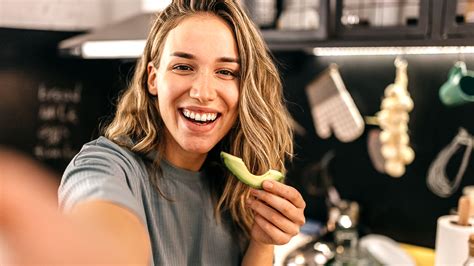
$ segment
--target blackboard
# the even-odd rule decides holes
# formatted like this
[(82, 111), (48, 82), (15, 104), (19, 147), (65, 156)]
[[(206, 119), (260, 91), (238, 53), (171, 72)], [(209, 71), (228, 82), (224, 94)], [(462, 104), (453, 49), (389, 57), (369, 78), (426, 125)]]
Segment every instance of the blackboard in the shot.
[(34, 156), (41, 160), (56, 160), (61, 159), (70, 160), (79, 151), (72, 146), (72, 130), (80, 124), (78, 108), (81, 103), (82, 95), (82, 84), (76, 83), (72, 89), (67, 89), (55, 87), (48, 88), (45, 84), (40, 84), (38, 90), (38, 115), (37, 117), (39, 125), (36, 131), (36, 143), (34, 149)]
[(114, 107), (114, 99), (125, 84), (120, 77), (120, 68), (123, 63), (115, 60), (85, 60), (63, 57), (57, 54), (57, 43), (61, 40), (69, 37), (75, 33), (7, 29), (0, 29), (0, 40), (2, 40), (0, 48), (0, 145), (8, 146), (28, 154), (57, 172), (59, 176), (72, 158), (79, 151), (83, 144), (91, 140), (99, 135), (99, 125), (112, 114)]

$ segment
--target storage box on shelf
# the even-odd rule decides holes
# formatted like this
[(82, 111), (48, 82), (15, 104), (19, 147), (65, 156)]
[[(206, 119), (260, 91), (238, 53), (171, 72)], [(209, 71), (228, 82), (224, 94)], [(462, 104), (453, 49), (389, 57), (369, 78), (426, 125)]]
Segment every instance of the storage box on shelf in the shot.
[(445, 0), (443, 16), (444, 23), (441, 32), (441, 37), (449, 39), (450, 38), (465, 38), (474, 37), (474, 0)]
[(367, 40), (392, 39), (423, 39), (427, 37), (429, 33), (430, 0), (413, 0), (409, 1), (379, 0), (336, 0), (335, 11), (335, 37), (343, 39), (362, 39)]
[[(323, 41), (327, 39), (329, 30), (328, 24), (329, 14), (329, 0), (286, 0), (282, 1), (260, 0), (246, 0), (242, 3), (249, 9), (249, 14), (257, 25), (261, 26), (261, 32), (267, 43), (273, 49), (299, 49), (309, 45), (313, 42)], [(274, 17), (273, 24), (267, 20), (268, 16), (258, 14), (274, 14), (273, 7), (278, 7), (279, 11)], [(269, 1), (274, 3), (269, 5)]]

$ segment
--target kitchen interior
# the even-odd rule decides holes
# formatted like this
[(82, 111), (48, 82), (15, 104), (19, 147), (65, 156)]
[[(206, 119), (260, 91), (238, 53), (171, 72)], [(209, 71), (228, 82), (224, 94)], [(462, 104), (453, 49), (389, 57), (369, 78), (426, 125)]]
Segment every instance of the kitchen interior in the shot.
[[(294, 120), (295, 138), (295, 157), (289, 167), (286, 181), (298, 189), (307, 203), (305, 211), (307, 223), (293, 242), (276, 248), (275, 265), (448, 265), (462, 265), (468, 258), (469, 236), (474, 230), (474, 203), (471, 211), (468, 206), (465, 226), (461, 224), (466, 199), (474, 198), (474, 161), (471, 157), (474, 139), (474, 0), (241, 0), (255, 24), (259, 26), (281, 73), (287, 105)], [(82, 145), (98, 136), (100, 126), (110, 119), (115, 101), (130, 79), (134, 65), (143, 47), (151, 18), (170, 2), (163, 0), (0, 0), (0, 144), (28, 155), (56, 173), (59, 182), (63, 170)], [(322, 94), (336, 94), (331, 102)]]

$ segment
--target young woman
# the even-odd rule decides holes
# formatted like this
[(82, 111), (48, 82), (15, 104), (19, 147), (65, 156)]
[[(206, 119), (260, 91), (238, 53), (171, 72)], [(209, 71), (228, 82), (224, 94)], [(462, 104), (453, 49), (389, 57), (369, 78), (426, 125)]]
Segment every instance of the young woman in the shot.
[(133, 80), (120, 99), (115, 117), (105, 129), (105, 136), (86, 144), (65, 171), (59, 191), (60, 208), (76, 217), (87, 226), (101, 228), (106, 236), (122, 244), (130, 262), (147, 262), (160, 265), (272, 265), (273, 245), (286, 244), (305, 222), (303, 212), (305, 204), (300, 194), (293, 188), (279, 182), (265, 181), (262, 190), (252, 189), (240, 182), (222, 167), (218, 155), (222, 150), (242, 158), (252, 173), (261, 174), (272, 168), (285, 173), (285, 162), (292, 154), (292, 136), (289, 117), (282, 98), (282, 87), (277, 70), (258, 31), (238, 4), (231, 0), (175, 0), (155, 19), (143, 55), (137, 63)]

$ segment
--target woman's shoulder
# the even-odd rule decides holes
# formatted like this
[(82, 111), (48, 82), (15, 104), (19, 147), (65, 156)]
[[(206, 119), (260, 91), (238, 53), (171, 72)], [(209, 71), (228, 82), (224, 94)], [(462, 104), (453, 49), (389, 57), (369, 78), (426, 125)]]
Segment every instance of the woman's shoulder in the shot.
[[(138, 154), (135, 153), (129, 148), (125, 145), (121, 145), (117, 142), (103, 136), (101, 136), (89, 142), (84, 144), (78, 155), (81, 155), (89, 153), (105, 153), (111, 156), (119, 157), (121, 156), (126, 157), (139, 158)], [(126, 143), (121, 141), (120, 143)]]
[(71, 209), (76, 203), (88, 200), (95, 199), (108, 201), (126, 207), (140, 215), (140, 217), (144, 217), (139, 204), (139, 200), (146, 175), (146, 170), (139, 156), (135, 154), (129, 149), (114, 142), (104, 137), (100, 137), (85, 144), (79, 152), (72, 160), (64, 171), (58, 191), (59, 207), (66, 211)]
[(82, 153), (85, 150), (89, 151), (90, 150), (95, 150), (95, 149), (113, 153), (113, 152), (126, 153), (132, 153), (130, 149), (125, 146), (121, 145), (120, 146), (117, 142), (103, 136), (101, 136), (89, 142), (84, 144), (82, 149), (81, 150)]
[(112, 168), (121, 168), (121, 170), (130, 171), (141, 169), (144, 167), (142, 158), (136, 153), (132, 151), (127, 147), (105, 137), (101, 136), (85, 144), (84, 144), (82, 148), (71, 161), (70, 167), (73, 167), (85, 164), (91, 165), (91, 163), (100, 164), (108, 164)]

